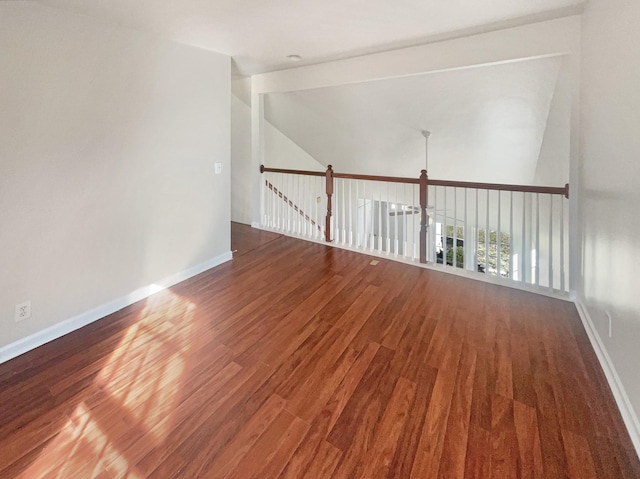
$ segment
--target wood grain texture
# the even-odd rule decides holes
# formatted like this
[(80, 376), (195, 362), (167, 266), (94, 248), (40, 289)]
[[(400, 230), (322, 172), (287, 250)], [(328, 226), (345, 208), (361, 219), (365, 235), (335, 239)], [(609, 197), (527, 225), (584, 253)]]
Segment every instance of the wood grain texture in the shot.
[[(525, 192), (562, 195), (569, 199), (569, 183), (562, 187), (552, 187), (521, 185), (468, 182), (448, 180), (440, 180), (428, 179), (429, 185), (494, 190)], [(417, 178), (381, 176), (357, 174), (337, 173), (333, 172), (332, 177), (337, 178), (376, 181), (399, 183), (419, 184), (421, 179)], [(260, 169), (261, 173), (270, 172), (311, 176), (325, 176), (325, 172), (318, 172), (303, 170), (284, 169), (265, 167), (262, 164)]]
[(385, 260), (371, 266), (370, 257), (263, 232), (235, 223), (232, 228), (235, 259), (6, 363), (0, 369), (0, 478), (54, 478), (313, 478), (640, 478), (640, 465), (573, 304)]

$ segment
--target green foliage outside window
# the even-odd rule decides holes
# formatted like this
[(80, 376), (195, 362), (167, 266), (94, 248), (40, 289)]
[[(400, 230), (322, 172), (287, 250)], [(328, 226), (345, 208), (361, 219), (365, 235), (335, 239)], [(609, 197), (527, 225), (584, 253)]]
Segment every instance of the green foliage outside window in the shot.
[[(456, 266), (460, 268), (464, 268), (464, 246), (460, 246), (456, 248)], [(449, 248), (447, 251), (447, 265), (453, 265), (453, 249)]]
[[(455, 249), (456, 263), (456, 267), (464, 268), (464, 246), (456, 246), (455, 248), (450, 245), (453, 245), (454, 233), (454, 227), (451, 225), (447, 225), (446, 232), (447, 230), (447, 237), (451, 240), (451, 244), (447, 243), (446, 261), (448, 265), (453, 266), (454, 264), (454, 250)], [(457, 240), (460, 241), (460, 240), (464, 241), (464, 227), (457, 227)]]
[[(498, 250), (500, 253), (500, 275), (503, 277), (509, 277), (510, 265), (510, 241), (509, 234), (502, 232), (500, 235), (500, 241), (498, 245), (498, 235), (496, 231), (490, 231), (488, 240), (488, 262), (486, 256), (487, 243), (486, 241), (485, 230), (478, 230), (476, 239), (477, 243), (477, 263), (481, 270), (487, 271), (495, 274), (497, 270), (497, 266)], [(464, 246), (457, 246), (453, 248), (449, 245), (453, 244), (454, 232), (454, 227), (448, 224), (446, 230), (446, 236), (452, 241), (448, 244), (446, 255), (447, 265), (454, 265), (453, 257), (455, 248), (456, 262), (456, 267), (464, 268)], [(459, 226), (455, 232), (458, 240), (464, 240), (464, 228)]]
[(486, 241), (485, 230), (478, 230), (478, 235), (477, 239), (478, 245), (478, 263), (490, 272), (496, 273), (497, 269), (497, 265), (498, 251), (500, 251), (500, 275), (503, 277), (509, 277), (510, 263), (510, 241), (509, 234), (504, 232), (500, 234), (500, 243), (498, 246), (498, 235), (496, 231), (490, 231), (489, 235), (488, 266), (486, 259)]

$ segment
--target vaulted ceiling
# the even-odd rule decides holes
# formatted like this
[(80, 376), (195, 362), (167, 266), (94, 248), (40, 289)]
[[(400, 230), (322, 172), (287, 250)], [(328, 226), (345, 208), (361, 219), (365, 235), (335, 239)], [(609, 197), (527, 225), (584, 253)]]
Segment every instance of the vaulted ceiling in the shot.
[(268, 121), (323, 165), (333, 164), (335, 171), (344, 172), (416, 177), (425, 165), (425, 140), (420, 131), (427, 130), (432, 133), (429, 142), (429, 173), (432, 178), (507, 183), (532, 184), (540, 181), (563, 185), (568, 174), (569, 106), (559, 80), (563, 64), (562, 56), (400, 78), (288, 93), (268, 94), (264, 102)]
[[(286, 2), (271, 0), (40, 0), (45, 4), (92, 16), (103, 22), (146, 31), (183, 43), (227, 54), (233, 57), (239, 74), (248, 75), (397, 48), (485, 29), (549, 18), (579, 11), (584, 0), (447, 0), (291, 0)], [(302, 56), (302, 62), (293, 64), (285, 58), (293, 53)]]

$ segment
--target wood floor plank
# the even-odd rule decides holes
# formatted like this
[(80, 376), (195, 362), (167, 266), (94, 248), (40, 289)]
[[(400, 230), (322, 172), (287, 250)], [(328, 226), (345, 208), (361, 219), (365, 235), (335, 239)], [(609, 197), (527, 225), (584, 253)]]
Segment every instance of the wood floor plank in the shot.
[(514, 420), (519, 454), (520, 474), (523, 479), (541, 479), (545, 477), (544, 472), (542, 452), (540, 442), (539, 424), (536, 409), (518, 401), (514, 401), (513, 405), (514, 415)]
[(380, 347), (357, 387), (354, 391), (328, 437), (328, 441), (344, 452), (352, 446), (359, 433), (371, 434), (370, 425), (365, 424), (365, 416), (369, 417), (373, 413), (366, 407), (370, 405), (376, 409), (375, 413), (379, 413), (379, 405), (372, 404), (372, 392), (376, 391), (395, 352), (382, 347)]
[[(313, 420), (311, 427), (304, 440), (297, 449), (280, 477), (291, 479), (303, 477), (310, 465), (319, 461), (318, 454), (325, 455), (336, 460), (331, 472), (335, 467), (342, 454), (339, 449), (325, 441), (325, 439), (334, 426), (351, 397), (377, 354), (380, 345), (372, 343), (360, 354), (330, 399), (319, 414)], [(315, 469), (321, 468), (316, 464)], [(334, 451), (340, 451), (338, 455)]]
[(544, 380), (537, 380), (535, 386), (537, 397), (539, 426), (541, 442), (541, 447), (544, 459), (544, 468), (546, 476), (555, 477), (565, 477), (568, 475), (567, 470), (567, 460), (564, 450), (564, 446), (558, 414), (553, 388), (550, 383)]
[(401, 377), (397, 383), (388, 405), (380, 420), (380, 424), (377, 429), (376, 434), (364, 460), (364, 466), (360, 473), (360, 479), (367, 479), (373, 477), (387, 477), (400, 434), (408, 417), (408, 412), (413, 400), (416, 389), (416, 384), (406, 379)]
[[(279, 415), (269, 426), (249, 450), (240, 462), (227, 477), (229, 479), (250, 479), (256, 477), (260, 477), (263, 467), (271, 461), (281, 447), (281, 443), (286, 439), (289, 430), (294, 429), (294, 436), (302, 438), (310, 426), (284, 409)], [(264, 477), (274, 477), (272, 476), (261, 476)], [(206, 476), (210, 475), (206, 472)]]
[(565, 451), (567, 456), (568, 472), (570, 477), (580, 477), (586, 479), (594, 479), (598, 477), (595, 470), (591, 456), (589, 445), (585, 438), (578, 434), (568, 430), (563, 430), (563, 443), (565, 447)]
[[(265, 363), (274, 365), (279, 363), (295, 351), (317, 325), (322, 322), (316, 315), (323, 308), (348, 284), (348, 280), (340, 276), (333, 276), (306, 298), (292, 311), (286, 316), (273, 328), (262, 337), (260, 341), (255, 341), (253, 345), (246, 349), (250, 354), (259, 355)], [(308, 317), (308, 321), (300, 324), (299, 317)], [(286, 345), (283, 349), (282, 345)]]
[[(156, 460), (155, 464), (150, 464), (154, 469), (142, 472), (146, 474), (151, 473), (156, 467), (163, 467), (165, 461), (174, 462), (173, 456), (178, 456), (187, 460), (191, 460), (193, 456), (205, 455), (209, 457), (210, 453), (205, 454), (198, 446), (193, 444), (203, 440), (201, 435), (206, 429), (205, 425), (209, 419), (227, 404), (257, 382), (262, 381), (266, 369), (257, 364), (247, 368), (239, 368), (235, 363), (231, 363), (211, 379), (211, 385), (198, 391), (198, 395), (193, 395), (189, 403), (185, 401), (177, 411), (173, 426), (170, 431), (171, 440), (166, 447), (162, 449), (163, 455), (159, 458), (152, 450), (147, 454), (152, 454)], [(142, 463), (149, 464), (143, 456), (138, 462), (137, 467)], [(193, 411), (199, 411), (195, 415)]]
[(279, 234), (257, 229), (253, 230), (250, 236), (245, 233), (248, 226), (237, 222), (231, 222), (231, 240), (233, 245), (234, 257), (240, 256), (266, 245), (271, 242), (281, 237), (281, 235)]
[(301, 418), (310, 423), (314, 419), (327, 402), (344, 377), (356, 360), (358, 355), (357, 351), (350, 348), (347, 348), (335, 363), (331, 364), (324, 368), (320, 364), (314, 374), (303, 383), (289, 399), (287, 408)]
[(284, 411), (285, 400), (276, 395), (272, 395), (261, 408), (246, 424), (218, 456), (215, 460), (210, 463), (206, 469), (195, 471), (194, 477), (202, 477), (221, 478), (228, 477), (236, 468), (262, 435), (275, 422), (277, 430), (282, 434), (293, 418)]
[(452, 399), (451, 409), (444, 441), (438, 476), (444, 478), (463, 478), (468, 444), (472, 398), (477, 354), (474, 347), (469, 347), (465, 342), (463, 347)]
[(414, 395), (414, 399), (408, 411), (408, 416), (401, 434), (399, 438), (395, 454), (390, 466), (388, 478), (403, 477), (411, 477), (411, 472), (417, 451), (426, 416), (426, 412), (429, 405), (438, 373), (436, 369), (423, 364), (417, 367), (418, 373), (414, 376), (413, 380), (416, 384), (416, 391)]
[(326, 441), (322, 441), (319, 445), (316, 453), (306, 469), (306, 477), (321, 479), (328, 479), (334, 477), (334, 472), (343, 454), (340, 450)]
[[(490, 477), (491, 471), (491, 431), (492, 427), (491, 420), (492, 414), (491, 410), (492, 378), (493, 352), (485, 347), (476, 351), (476, 363), (470, 409), (469, 430), (467, 445), (467, 452), (465, 460), (465, 477), (472, 478), (481, 478)], [(474, 340), (474, 344), (479, 345)]]
[(234, 260), (194, 277), (0, 366), (0, 478), (14, 479), (158, 477), (163, 479), (203, 477), (300, 479), (337, 478), (574, 478), (635, 479), (640, 477), (640, 463), (574, 305), (559, 300), (387, 260), (328, 247), (233, 224)]
[[(196, 419), (189, 422), (185, 421), (171, 432), (179, 432), (181, 441), (175, 441), (176, 448), (171, 455), (178, 455), (184, 458), (187, 465), (183, 472), (188, 477), (195, 477), (213, 461), (227, 443), (234, 438), (246, 423), (273, 394), (272, 388), (264, 387), (273, 370), (259, 363), (244, 369), (229, 383), (230, 387), (214, 402), (200, 408)], [(226, 417), (244, 417), (245, 421), (228, 421)], [(172, 460), (169, 455), (165, 460)]]
[(426, 414), (425, 421), (411, 473), (411, 477), (437, 477), (439, 469), (454, 388), (458, 370), (459, 360), (462, 349), (462, 344), (457, 337), (455, 342), (442, 351), (442, 360)]
[[(252, 477), (261, 478), (277, 478), (287, 465), (295, 451), (306, 435), (310, 427), (309, 424), (298, 418), (294, 417), (287, 431), (279, 438), (276, 445), (271, 445), (270, 449), (274, 449), (269, 458), (264, 460), (264, 464), (259, 464), (254, 468), (255, 472), (252, 473)], [(251, 455), (250, 451), (247, 455)]]
[(491, 442), (492, 446), (491, 455), (491, 478), (497, 479), (508, 477), (516, 477), (520, 476), (520, 470), (519, 455), (515, 422), (514, 409), (514, 401), (510, 398), (494, 394), (492, 397), (492, 419)]

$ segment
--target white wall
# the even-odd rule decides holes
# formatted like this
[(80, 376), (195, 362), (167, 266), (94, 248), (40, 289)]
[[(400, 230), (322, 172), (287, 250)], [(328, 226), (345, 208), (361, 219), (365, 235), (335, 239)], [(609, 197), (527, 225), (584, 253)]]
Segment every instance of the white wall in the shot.
[[(226, 56), (161, 40), (151, 35), (100, 25), (84, 17), (30, 2), (0, 2), (0, 252), (0, 348), (67, 319), (125, 296), (136, 290), (229, 252), (230, 191), (229, 187), (230, 131), (230, 59)], [(33, 318), (14, 323), (14, 305), (28, 299), (32, 300)], [(223, 175), (213, 175), (215, 161), (223, 162)]]
[(231, 111), (231, 220), (238, 223), (251, 224), (252, 219), (251, 192), (251, 179), (256, 173), (252, 172), (251, 153), (251, 115), (249, 106), (251, 86), (250, 78), (240, 78), (232, 80)]
[[(579, 292), (588, 309), (589, 314), (627, 393), (631, 405), (637, 414), (640, 410), (640, 304), (638, 300), (640, 261), (640, 187), (640, 137), (638, 130), (640, 123), (640, 57), (637, 46), (640, 42), (640, 31), (636, 22), (640, 17), (640, 2), (628, 0), (591, 0), (587, 5), (583, 23), (582, 108), (582, 175), (580, 202), (581, 220), (581, 234), (583, 238), (582, 281)], [(609, 337), (605, 309), (613, 316), (612, 338)], [(636, 436), (636, 446), (640, 449), (640, 436)]]
[[(232, 124), (231, 131), (231, 161), (232, 165), (231, 180), (232, 185), (231, 194), (231, 215), (232, 221), (251, 225), (252, 219), (252, 179), (258, 169), (252, 167), (251, 154), (251, 110), (250, 106), (251, 88), (251, 77), (233, 79), (232, 84), (231, 113)], [(265, 122), (265, 145), (264, 164), (269, 167), (318, 171), (323, 171), (327, 168), (321, 164), (269, 122)]]
[(532, 184), (549, 186), (561, 186), (569, 182), (570, 174), (569, 175), (571, 150), (570, 144), (571, 138), (572, 94), (580, 80), (574, 76), (570, 66), (577, 60), (573, 57), (567, 56), (562, 58), (562, 64), (558, 74), (543, 134)]
[(323, 171), (327, 168), (304, 150), (278, 129), (268, 122), (265, 122), (265, 166), (276, 168), (308, 170), (309, 171)]

